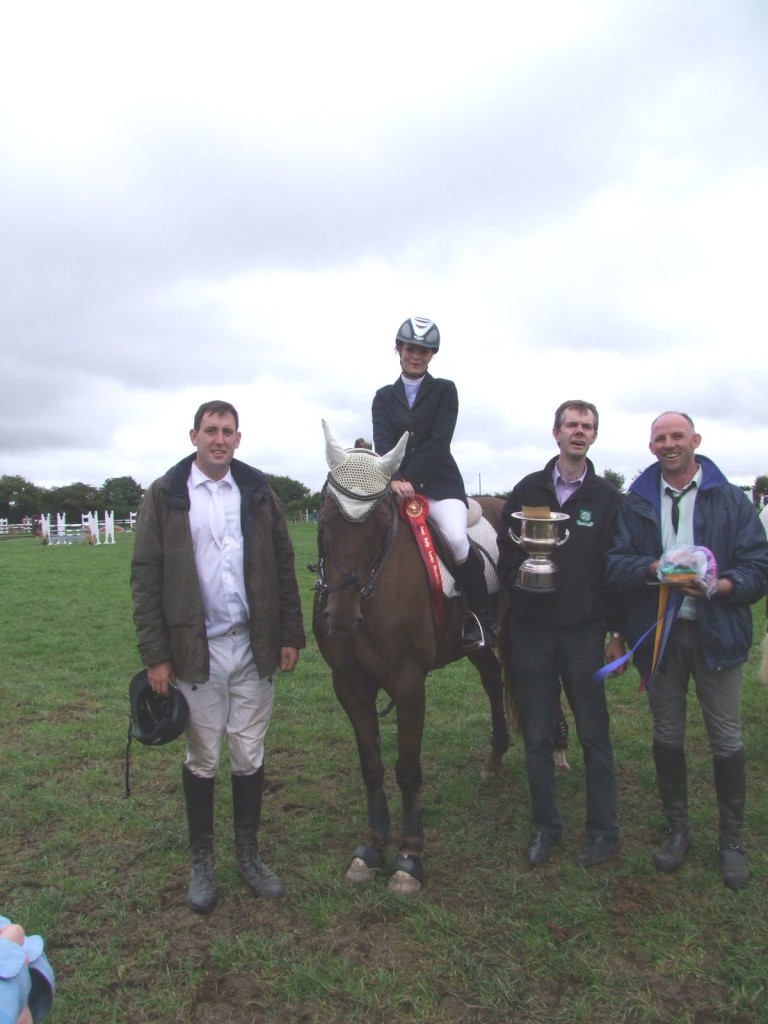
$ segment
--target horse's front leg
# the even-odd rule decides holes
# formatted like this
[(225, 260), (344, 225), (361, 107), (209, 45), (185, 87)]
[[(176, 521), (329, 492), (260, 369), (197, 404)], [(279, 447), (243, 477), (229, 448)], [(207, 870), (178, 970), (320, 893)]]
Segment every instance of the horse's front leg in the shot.
[(396, 779), (401, 792), (402, 806), (402, 820), (400, 849), (391, 866), (390, 891), (400, 894), (412, 894), (420, 891), (423, 880), (423, 864), (424, 838), (419, 793), (422, 782), (421, 752), (424, 724), (425, 702), (425, 681), (423, 675), (419, 674), (399, 690), (401, 696), (396, 698), (398, 733), (398, 757), (396, 765)]
[(353, 883), (363, 883), (372, 880), (380, 869), (385, 866), (385, 852), (390, 830), (389, 812), (383, 784), (384, 770), (380, 749), (379, 722), (375, 703), (376, 689), (364, 690), (349, 685), (343, 676), (334, 673), (333, 681), (337, 698), (347, 714), (354, 731), (362, 777), (366, 793), (368, 831), (366, 841), (355, 848), (350, 865), (345, 876), (346, 880)]
[(510, 734), (504, 706), (504, 689), (501, 665), (491, 648), (482, 648), (467, 655), (480, 674), (483, 686), (489, 701), (491, 717), (490, 751), (482, 772), (486, 777), (496, 777), (501, 773), (503, 757), (510, 745)]
[(355, 848), (351, 862), (345, 876), (346, 881), (357, 884), (371, 881), (385, 865), (385, 850), (388, 839), (390, 823), (388, 806), (383, 786), (371, 789), (366, 785), (368, 820), (368, 832), (367, 841)]

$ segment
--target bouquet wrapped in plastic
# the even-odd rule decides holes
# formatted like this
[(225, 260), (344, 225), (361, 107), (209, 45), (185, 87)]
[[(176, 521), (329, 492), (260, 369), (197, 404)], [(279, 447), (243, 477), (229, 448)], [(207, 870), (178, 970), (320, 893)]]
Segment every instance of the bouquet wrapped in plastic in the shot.
[(711, 597), (717, 588), (717, 565), (713, 554), (707, 547), (678, 544), (665, 551), (661, 557), (657, 574), (658, 579), (663, 583), (678, 586), (700, 585), (707, 597)]

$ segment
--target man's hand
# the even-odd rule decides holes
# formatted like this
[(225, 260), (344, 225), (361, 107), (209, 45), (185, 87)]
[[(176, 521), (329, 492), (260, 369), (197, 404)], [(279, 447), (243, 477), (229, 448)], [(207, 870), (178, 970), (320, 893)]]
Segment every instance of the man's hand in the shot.
[(679, 588), (686, 596), (690, 596), (695, 598), (718, 597), (724, 597), (732, 593), (734, 586), (730, 579), (719, 577), (717, 581), (717, 588), (710, 595), (703, 583), (695, 582)]
[[(622, 657), (625, 653), (625, 643), (623, 638), (611, 635), (605, 648), (605, 663), (608, 664)], [(609, 674), (608, 678), (616, 677), (626, 672), (628, 665), (627, 661), (615, 669)]]
[(293, 671), (299, 659), (299, 649), (292, 647), (284, 647), (281, 649), (280, 664), (280, 669), (284, 672), (289, 672)]
[(172, 665), (170, 661), (163, 661), (147, 668), (148, 680), (151, 687), (154, 692), (161, 696), (167, 696), (169, 691), (169, 685), (175, 682), (175, 677)]

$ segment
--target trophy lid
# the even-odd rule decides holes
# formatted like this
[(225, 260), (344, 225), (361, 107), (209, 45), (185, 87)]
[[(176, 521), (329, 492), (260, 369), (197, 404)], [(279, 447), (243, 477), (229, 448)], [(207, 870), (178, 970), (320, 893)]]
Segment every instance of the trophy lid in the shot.
[(538, 520), (560, 522), (570, 519), (570, 516), (564, 513), (556, 512), (545, 506), (539, 507), (527, 506), (523, 506), (521, 511), (512, 513), (512, 517), (521, 520)]

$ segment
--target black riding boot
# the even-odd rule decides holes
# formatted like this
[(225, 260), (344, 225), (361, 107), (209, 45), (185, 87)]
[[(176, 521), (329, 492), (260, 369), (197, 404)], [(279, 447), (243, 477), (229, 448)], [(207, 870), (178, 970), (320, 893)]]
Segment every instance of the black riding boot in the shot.
[(470, 548), (469, 554), (465, 562), (454, 566), (455, 575), (460, 584), (469, 612), (464, 621), (462, 632), (462, 646), (465, 653), (487, 646), (493, 646), (497, 639), (493, 614), (490, 603), (485, 577), (483, 559), (474, 548)]
[(723, 758), (713, 757), (715, 784), (720, 817), (719, 832), (719, 854), (721, 875), (726, 886), (732, 889), (741, 889), (747, 885), (750, 877), (746, 862), (745, 853), (741, 845), (746, 789), (746, 764), (745, 751), (743, 747), (732, 755)]
[(216, 904), (215, 871), (215, 858), (213, 840), (214, 797), (215, 779), (197, 776), (189, 770), (185, 763), (182, 767), (183, 784), (189, 833), (189, 846), (192, 862), (189, 878), (187, 901), (190, 908), (200, 913), (207, 913), (213, 910)]
[(654, 741), (653, 752), (658, 787), (662, 804), (667, 820), (667, 839), (653, 852), (652, 859), (657, 870), (667, 873), (678, 871), (691, 844), (687, 802), (687, 770), (684, 749), (667, 747)]
[(252, 890), (261, 898), (274, 899), (283, 896), (283, 886), (281, 881), (262, 861), (258, 852), (258, 834), (260, 822), (264, 777), (264, 764), (253, 774), (244, 776), (232, 775), (233, 810), (236, 854), (239, 870)]

